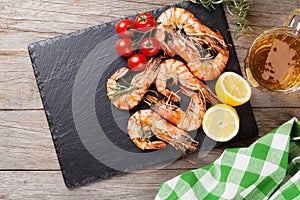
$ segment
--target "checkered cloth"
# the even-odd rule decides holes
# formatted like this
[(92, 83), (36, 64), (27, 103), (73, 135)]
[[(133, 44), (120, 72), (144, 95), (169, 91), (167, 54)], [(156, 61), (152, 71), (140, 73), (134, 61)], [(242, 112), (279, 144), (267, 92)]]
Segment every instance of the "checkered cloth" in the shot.
[(250, 146), (246, 148), (232, 148), (226, 149), (220, 157), (214, 162), (202, 168), (186, 172), (162, 184), (155, 200), (167, 199), (169, 200), (182, 199), (190, 200), (199, 199), (206, 199), (210, 200), (219, 199), (247, 199), (251, 200), (255, 199), (259, 200), (268, 199), (300, 199), (300, 122), (295, 117), (258, 140)]

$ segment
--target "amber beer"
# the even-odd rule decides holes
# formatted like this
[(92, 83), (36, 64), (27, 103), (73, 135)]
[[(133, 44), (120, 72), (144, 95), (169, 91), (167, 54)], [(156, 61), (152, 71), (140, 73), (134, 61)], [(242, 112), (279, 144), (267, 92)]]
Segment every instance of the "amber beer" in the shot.
[(261, 37), (258, 37), (250, 51), (249, 57), (246, 61), (249, 69), (246, 70), (247, 75), (252, 77), (259, 85), (265, 88), (270, 90), (283, 91), (287, 91), (292, 89), (296, 85), (300, 82), (300, 37), (296, 35), (291, 31), (287, 32), (284, 27), (280, 29), (276, 29), (276, 31), (265, 32)]
[(254, 87), (261, 89), (262, 91), (281, 92), (288, 92), (300, 90), (300, 8), (295, 8), (286, 19), (282, 27), (275, 27), (265, 31), (258, 36), (250, 48), (245, 61), (245, 71), (248, 79)]

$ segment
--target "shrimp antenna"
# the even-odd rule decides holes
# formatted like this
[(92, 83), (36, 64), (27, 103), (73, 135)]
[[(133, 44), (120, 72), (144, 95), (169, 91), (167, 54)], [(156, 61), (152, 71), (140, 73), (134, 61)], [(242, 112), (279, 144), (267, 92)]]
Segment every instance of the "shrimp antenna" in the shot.
[(158, 92), (157, 92), (154, 90), (147, 90), (147, 92), (149, 92), (153, 93), (158, 97), (159, 96)]

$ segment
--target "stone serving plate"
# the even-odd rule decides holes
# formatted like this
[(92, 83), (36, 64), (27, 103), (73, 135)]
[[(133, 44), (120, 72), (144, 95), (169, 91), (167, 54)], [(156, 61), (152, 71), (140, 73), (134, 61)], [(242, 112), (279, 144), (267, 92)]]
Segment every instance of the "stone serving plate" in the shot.
[[(66, 186), (71, 188), (122, 173), (135, 171), (139, 169), (163, 167), (162, 164), (166, 165), (179, 158), (182, 154), (170, 146), (156, 151), (141, 151), (132, 143), (127, 134), (126, 128), (129, 116), (137, 110), (147, 108), (146, 104), (142, 103), (135, 109), (128, 111), (121, 111), (112, 106), (106, 95), (106, 81), (116, 70), (126, 64), (126, 60), (118, 56), (115, 50), (115, 43), (119, 38), (115, 33), (115, 26), (118, 21), (114, 21), (64, 35), (59, 36), (30, 44), (28, 48), (47, 119)], [(199, 5), (195, 5), (188, 2), (174, 6), (185, 8), (190, 11), (206, 25), (212, 29), (220, 31), (228, 45), (230, 57), (225, 71), (233, 71), (241, 74), (239, 63), (237, 59), (227, 23), (222, 7), (216, 5), (216, 10), (209, 12)], [(252, 111), (250, 102), (236, 108), (241, 121), (239, 134), (233, 140), (258, 135), (257, 126)], [(199, 148), (210, 148), (219, 144), (207, 138), (201, 128), (197, 131), (190, 133), (194, 138), (200, 142)], [(165, 7), (151, 12), (156, 18), (169, 6)], [(213, 89), (215, 80), (206, 83)], [(133, 19), (135, 15), (127, 18)]]

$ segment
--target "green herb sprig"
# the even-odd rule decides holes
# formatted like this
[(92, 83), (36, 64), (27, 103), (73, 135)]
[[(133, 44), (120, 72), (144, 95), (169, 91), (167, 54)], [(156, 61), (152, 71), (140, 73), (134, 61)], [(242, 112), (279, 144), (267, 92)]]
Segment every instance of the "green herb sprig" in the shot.
[(125, 94), (127, 95), (131, 93), (133, 91), (137, 89), (141, 89), (141, 86), (132, 85), (126, 81), (126, 80), (122, 78), (121, 80), (126, 84), (126, 86), (122, 85), (118, 83), (117, 83), (116, 87), (110, 87), (108, 88), (115, 92), (112, 95), (111, 93), (112, 97), (111, 101), (113, 102), (121, 96)]
[[(208, 10), (211, 11), (215, 10), (215, 5), (217, 5), (225, 2), (228, 13), (234, 17), (234, 21), (237, 27), (235, 28), (234, 33), (234, 37), (236, 40), (241, 36), (246, 34), (251, 29), (249, 25), (249, 21), (247, 19), (248, 13), (250, 9), (250, 5), (252, 1), (253, 0), (191, 0), (192, 3), (200, 4)], [(234, 8), (234, 12), (231, 11), (229, 7), (231, 6), (235, 7)]]

